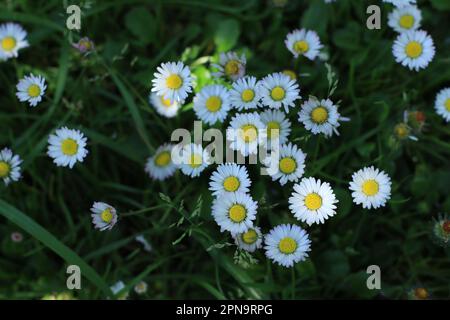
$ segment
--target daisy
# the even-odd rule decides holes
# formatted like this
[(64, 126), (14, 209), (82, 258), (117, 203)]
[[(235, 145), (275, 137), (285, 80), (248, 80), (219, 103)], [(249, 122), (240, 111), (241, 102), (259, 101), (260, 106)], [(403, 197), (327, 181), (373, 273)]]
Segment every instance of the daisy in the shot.
[(278, 109), (283, 106), (287, 114), (289, 111), (289, 107), (295, 107), (295, 100), (300, 99), (300, 90), (298, 84), (288, 76), (282, 73), (275, 73), (267, 76), (261, 80), (261, 84), (260, 88), (262, 100), (263, 105), (267, 106), (271, 108)]
[(197, 93), (193, 100), (194, 106), (193, 108), (198, 118), (208, 124), (212, 125), (219, 121), (219, 122), (223, 122), (226, 118), (229, 111), (231, 107), (230, 102), (230, 95), (228, 89), (221, 85), (210, 85), (201, 89), (200, 93)]
[(218, 166), (215, 172), (214, 171), (210, 178), (209, 189), (214, 194), (212, 195), (217, 197), (223, 194), (236, 193), (248, 193), (251, 182), (249, 178), (247, 170), (245, 166), (241, 166), (234, 163), (226, 163)]
[(210, 164), (210, 157), (206, 149), (199, 145), (191, 143), (182, 147), (181, 150), (178, 145), (173, 148), (176, 148), (175, 152), (172, 152), (172, 155), (176, 154), (176, 157), (174, 159), (174, 163), (180, 166), (182, 172), (186, 175), (191, 177), (195, 177), (199, 176), (202, 171)]
[(269, 109), (259, 114), (260, 118), (266, 129), (267, 139), (267, 147), (269, 150), (272, 149), (272, 140), (277, 141), (278, 145), (285, 144), (291, 131), (291, 123), (288, 119), (285, 113), (279, 110), (273, 110)]
[(168, 118), (171, 118), (176, 116), (181, 106), (182, 102), (174, 101), (167, 99), (154, 93), (150, 93), (149, 97), (149, 101), (154, 107), (159, 114)]
[(391, 3), (398, 7), (402, 7), (408, 5), (417, 3), (416, 2), (416, 0), (383, 0), (384, 2)]
[(14, 155), (12, 151), (8, 148), (4, 148), (4, 149), (0, 151), (0, 179), (7, 185), (13, 181), (18, 181), (21, 177), (21, 170), (20, 165), (22, 161), (18, 155)]
[[(281, 185), (285, 185), (288, 181), (295, 182), (299, 180), (302, 176), (304, 172), (306, 154), (302, 152), (302, 150), (293, 144), (289, 143), (289, 144), (281, 146), (278, 158), (272, 160), (272, 156), (265, 159), (264, 164), (268, 167), (267, 170), (268, 174), (271, 176), (273, 181), (279, 180)], [(271, 163), (275, 160), (276, 163)]]
[(435, 54), (435, 47), (432, 39), (425, 31), (419, 30), (412, 30), (399, 34), (393, 45), (392, 51), (396, 61), (404, 66), (406, 66), (411, 70), (419, 71), (419, 69), (426, 68), (433, 59)]
[(412, 129), (408, 125), (406, 122), (400, 122), (402, 123), (398, 123), (394, 128), (394, 132), (395, 136), (398, 140), (402, 140), (409, 139), (413, 141), (418, 141), (418, 138), (411, 133)]
[(261, 232), (259, 227), (255, 227), (249, 228), (246, 232), (235, 234), (233, 235), (236, 245), (240, 248), (249, 252), (253, 252), (262, 247), (263, 236)]
[(161, 66), (157, 67), (157, 73), (153, 73), (155, 78), (152, 81), (153, 85), (151, 91), (154, 92), (158, 95), (170, 100), (179, 102), (184, 101), (192, 90), (191, 75), (190, 69), (181, 62), (172, 62), (162, 63)]
[(120, 300), (126, 300), (128, 297), (128, 292), (127, 292), (120, 293), (122, 292), (125, 288), (126, 287), (123, 281), (119, 281), (114, 284), (114, 285), (110, 287), (111, 290), (114, 295), (121, 293), (120, 295), (121, 296), (116, 297)]
[(256, 218), (257, 204), (250, 196), (244, 193), (229, 193), (215, 199), (212, 206), (212, 213), (216, 222), (220, 227), (222, 232), (227, 230), (233, 234), (246, 232), (248, 229), (253, 227), (253, 222)]
[(294, 184), (294, 191), (289, 199), (289, 207), (291, 211), (297, 219), (310, 225), (315, 223), (319, 224), (322, 223), (330, 217), (336, 214), (336, 206), (335, 205), (338, 201), (329, 183), (325, 182), (322, 183), (321, 180), (310, 177), (311, 178), (303, 178), (300, 182), (300, 184)]
[(152, 157), (148, 158), (145, 167), (145, 172), (149, 174), (150, 178), (161, 181), (166, 179), (174, 174), (177, 168), (177, 166), (173, 163), (171, 153), (174, 145), (168, 144), (164, 144), (157, 149), (155, 153)]
[(255, 77), (251, 76), (247, 76), (237, 80), (232, 84), (232, 88), (230, 92), (230, 98), (232, 106), (233, 106), (240, 111), (245, 110), (251, 109), (255, 109), (260, 106), (260, 93), (259, 89), (260, 83)]
[(385, 205), (386, 201), (390, 199), (391, 191), (391, 179), (386, 173), (376, 168), (372, 167), (366, 167), (352, 174), (352, 181), (349, 188), (352, 192), (353, 202), (357, 204), (362, 204), (363, 208), (368, 208), (368, 209), (381, 207)]
[(437, 94), (435, 102), (435, 106), (434, 106), (437, 113), (438, 114), (444, 118), (446, 122), (450, 122), (450, 87), (448, 88), (443, 89)]
[(134, 291), (139, 295), (145, 294), (147, 291), (148, 286), (146, 282), (145, 281), (141, 281), (134, 286)]
[(318, 134), (323, 133), (326, 137), (330, 137), (334, 133), (339, 135), (337, 129), (340, 125), (339, 121), (349, 121), (349, 118), (341, 117), (336, 105), (329, 99), (325, 99), (319, 100), (314, 97), (310, 97), (308, 101), (304, 102), (299, 113), (299, 122), (303, 123), (306, 129), (310, 131), (314, 134)]
[(286, 69), (282, 71), (282, 73), (288, 76), (292, 80), (296, 80), (297, 78), (297, 74), (292, 70)]
[(296, 225), (283, 224), (275, 227), (265, 237), (265, 244), (266, 256), (280, 265), (286, 267), (292, 267), (296, 262), (303, 261), (308, 257), (308, 253), (310, 250), (310, 242), (308, 234), (303, 229)]
[(415, 30), (419, 28), (422, 17), (421, 12), (416, 6), (405, 6), (396, 8), (389, 14), (388, 19), (388, 25), (396, 31), (400, 33), (411, 30)]
[(245, 75), (246, 67), (246, 60), (245, 55), (238, 56), (237, 53), (230, 51), (231, 52), (221, 53), (220, 55), (218, 64), (211, 65), (219, 71), (212, 73), (213, 76), (218, 77), (224, 77), (230, 80), (235, 81), (240, 78), (241, 78)]
[(1, 25), (0, 26), (0, 60), (6, 60), (10, 58), (18, 56), (18, 51), (29, 46), (28, 42), (26, 39), (27, 33), (19, 24), (11, 23), (6, 23)]
[(234, 116), (231, 121), (226, 133), (227, 138), (230, 142), (231, 149), (239, 151), (243, 156), (247, 156), (250, 154), (256, 154), (257, 152), (258, 145), (265, 143), (266, 134), (264, 125), (261, 121), (259, 115), (256, 113), (239, 113)]
[(32, 74), (28, 75), (30, 76), (26, 76), (22, 79), (19, 82), (16, 86), (17, 90), (16, 95), (21, 102), (26, 102), (28, 101), (31, 107), (34, 107), (41, 101), (47, 87), (45, 83), (45, 79), (41, 76), (35, 76)]
[(94, 223), (95, 228), (101, 230), (99, 231), (110, 230), (117, 222), (118, 216), (115, 208), (105, 203), (101, 202), (94, 202), (94, 203), (91, 209), (92, 215), (91, 213), (92, 221), (93, 225)]
[(52, 158), (54, 163), (58, 166), (69, 166), (71, 169), (77, 161), (82, 162), (88, 153), (86, 148), (87, 139), (82, 132), (78, 130), (68, 129), (67, 127), (63, 127), (56, 130), (55, 133), (50, 135), (48, 141), (49, 145), (47, 154)]
[(80, 53), (86, 56), (95, 50), (95, 45), (93, 41), (87, 37), (82, 37), (77, 43), (73, 43), (72, 46), (75, 49)]
[(16, 243), (19, 243), (23, 241), (23, 237), (24, 238), (22, 233), (20, 232), (15, 232), (11, 233), (11, 240)]
[(321, 48), (323, 47), (320, 41), (319, 37), (315, 31), (303, 29), (299, 30), (297, 29), (286, 35), (285, 44), (288, 50), (292, 52), (296, 59), (299, 55), (303, 55), (309, 59), (314, 60), (318, 55)]

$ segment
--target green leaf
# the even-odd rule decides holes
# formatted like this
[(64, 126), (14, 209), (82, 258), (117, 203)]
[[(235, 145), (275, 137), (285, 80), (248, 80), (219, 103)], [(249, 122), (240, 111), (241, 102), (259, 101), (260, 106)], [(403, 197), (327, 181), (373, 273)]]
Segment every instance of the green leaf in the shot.
[(145, 7), (136, 7), (129, 12), (125, 17), (125, 24), (128, 30), (137, 38), (144, 44), (151, 43), (155, 36), (155, 32), (156, 24), (152, 23), (155, 19), (147, 10)]
[(2, 215), (20, 227), (57, 254), (63, 259), (65, 260), (68, 265), (76, 265), (80, 267), (81, 273), (85, 277), (98, 288), (102, 290), (107, 296), (112, 294), (112, 293), (109, 287), (94, 269), (87, 264), (80, 256), (56, 238), (56, 237), (25, 214), (10, 204), (0, 199), (0, 214)]
[(217, 47), (219, 52), (224, 52), (229, 50), (233, 48), (236, 44), (240, 34), (240, 26), (239, 22), (233, 19), (225, 19), (227, 20), (220, 21), (217, 29), (214, 36), (214, 42)]

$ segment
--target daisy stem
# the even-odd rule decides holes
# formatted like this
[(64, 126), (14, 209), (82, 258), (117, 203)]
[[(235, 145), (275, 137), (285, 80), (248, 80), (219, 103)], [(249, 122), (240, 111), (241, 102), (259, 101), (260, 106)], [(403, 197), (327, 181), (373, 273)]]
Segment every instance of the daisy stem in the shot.
[(161, 208), (163, 208), (167, 206), (167, 204), (161, 204), (163, 205), (159, 205), (142, 209), (134, 211), (130, 211), (125, 213), (123, 213), (119, 216), (123, 217), (126, 217), (135, 215), (151, 211)]
[(293, 267), (291, 268), (292, 282), (292, 286), (291, 299), (294, 300), (295, 298), (295, 292), (296, 282), (295, 267)]

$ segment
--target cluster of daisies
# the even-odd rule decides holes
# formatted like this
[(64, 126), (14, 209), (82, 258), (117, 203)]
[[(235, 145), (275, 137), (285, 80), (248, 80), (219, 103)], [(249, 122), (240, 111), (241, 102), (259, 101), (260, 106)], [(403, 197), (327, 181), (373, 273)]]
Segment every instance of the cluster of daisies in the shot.
[[(263, 150), (270, 154), (261, 161), (268, 175), (282, 185), (294, 183), (292, 194), (288, 201), (290, 211), (297, 220), (308, 225), (324, 223), (326, 219), (336, 214), (337, 200), (330, 184), (313, 177), (304, 177), (306, 154), (296, 145), (288, 141), (291, 130), (291, 122), (288, 118), (289, 112), (296, 107), (296, 101), (300, 99), (300, 88), (294, 72), (270, 74), (260, 80), (246, 74), (246, 58), (234, 52), (221, 53), (218, 63), (211, 66), (217, 70), (213, 74), (217, 80), (217, 84), (208, 85), (200, 89), (193, 98), (194, 111), (197, 117), (208, 125), (225, 122), (229, 113), (235, 111), (226, 130), (226, 137), (229, 147), (245, 158)], [(219, 164), (210, 177), (209, 188), (214, 197), (211, 210), (212, 216), (222, 232), (229, 232), (238, 247), (249, 252), (253, 252), (264, 245), (267, 257), (282, 266), (290, 267), (308, 256), (311, 242), (307, 232), (296, 224), (284, 224), (276, 226), (265, 235), (256, 223), (258, 204), (250, 194), (251, 181), (246, 166), (233, 163)], [(154, 180), (163, 180), (171, 176), (178, 169), (190, 177), (198, 177), (212, 162), (211, 155), (202, 145), (191, 143), (183, 146), (164, 144), (147, 161), (145, 170)], [(191, 70), (181, 62), (162, 63), (155, 74), (149, 99), (159, 113), (167, 117), (173, 116), (193, 90)], [(380, 208), (390, 198), (391, 182), (387, 174), (371, 166), (355, 172), (349, 187), (355, 203), (360, 204), (365, 208)], [(323, 134), (326, 138), (336, 134), (341, 121), (350, 120), (341, 116), (336, 105), (329, 98), (319, 99), (311, 96), (301, 106), (297, 121), (313, 134)], [(303, 56), (314, 61), (322, 47), (319, 37), (314, 31), (302, 29), (293, 31), (287, 35), (285, 42), (287, 48), (296, 57)]]

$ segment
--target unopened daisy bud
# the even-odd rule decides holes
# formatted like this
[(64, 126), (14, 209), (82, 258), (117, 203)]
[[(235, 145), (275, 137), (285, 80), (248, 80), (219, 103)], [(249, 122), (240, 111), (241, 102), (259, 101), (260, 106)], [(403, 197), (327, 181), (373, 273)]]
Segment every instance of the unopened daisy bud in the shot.
[(5, 148), (0, 151), (0, 179), (4, 181), (5, 186), (14, 181), (18, 181), (21, 177), (21, 169), (20, 165), (22, 161), (18, 155), (14, 155), (9, 148)]
[(145, 294), (147, 291), (148, 286), (146, 282), (144, 281), (140, 281), (139, 283), (134, 286), (134, 291), (139, 295)]
[(405, 111), (405, 119), (407, 120), (404, 122), (409, 124), (412, 128), (416, 130), (421, 131), (425, 125), (426, 120), (426, 116), (424, 112), (420, 111)]
[(94, 202), (94, 203), (91, 209), (92, 215), (91, 213), (92, 221), (93, 225), (94, 223), (95, 228), (99, 229), (100, 231), (109, 230), (117, 223), (118, 217), (117, 213), (115, 208), (111, 206), (106, 203), (100, 202)]
[(19, 243), (23, 241), (23, 234), (19, 232), (15, 232), (11, 233), (11, 240), (16, 243)]
[(82, 54), (87, 55), (95, 50), (95, 47), (94, 42), (87, 37), (82, 37), (77, 43), (73, 43), (72, 46), (74, 48), (79, 52)]
[(411, 289), (408, 293), (408, 299), (411, 300), (428, 300), (430, 296), (428, 291), (426, 288), (422, 287), (418, 287)]
[(33, 74), (29, 74), (29, 75), (20, 80), (16, 87), (17, 89), (16, 95), (21, 102), (28, 102), (31, 107), (35, 107), (41, 101), (47, 87), (45, 83), (45, 78), (41, 76), (34, 76)]
[(434, 240), (440, 245), (446, 247), (450, 246), (450, 220), (447, 215), (442, 215), (436, 220), (434, 220), (432, 229), (433, 239)]
[(0, 25), (0, 60), (6, 60), (10, 58), (18, 57), (18, 51), (29, 46), (27, 39), (26, 41), (27, 33), (19, 24), (13, 23), (6, 23)]
[(418, 138), (412, 135), (411, 132), (411, 128), (405, 123), (398, 123), (394, 128), (394, 134), (397, 139), (400, 140), (410, 139), (411, 140), (416, 141), (419, 139)]
[(235, 81), (241, 78), (245, 75), (246, 67), (246, 60), (245, 55), (238, 56), (236, 52), (229, 51), (231, 52), (221, 53), (220, 55), (218, 64), (211, 65), (219, 71), (213, 72), (212, 75), (216, 77), (222, 77), (228, 80)]

